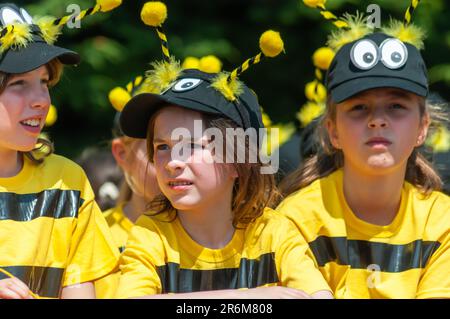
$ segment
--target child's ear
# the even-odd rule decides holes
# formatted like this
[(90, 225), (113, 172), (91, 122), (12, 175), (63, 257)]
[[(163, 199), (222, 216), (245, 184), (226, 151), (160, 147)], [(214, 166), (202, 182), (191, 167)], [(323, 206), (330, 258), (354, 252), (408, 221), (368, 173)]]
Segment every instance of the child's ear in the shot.
[(416, 147), (418, 147), (422, 145), (425, 141), (427, 136), (428, 131), (431, 121), (430, 116), (427, 111), (422, 118), (421, 125), (419, 129), (419, 132), (416, 143)]
[(122, 140), (123, 139), (117, 138), (112, 140), (111, 145), (111, 152), (117, 163), (123, 170), (126, 170), (128, 166), (127, 160), (127, 150), (125, 145)]
[(340, 149), (338, 134), (337, 129), (335, 124), (331, 119), (327, 119), (326, 122), (326, 127), (330, 141), (333, 147), (337, 149)]

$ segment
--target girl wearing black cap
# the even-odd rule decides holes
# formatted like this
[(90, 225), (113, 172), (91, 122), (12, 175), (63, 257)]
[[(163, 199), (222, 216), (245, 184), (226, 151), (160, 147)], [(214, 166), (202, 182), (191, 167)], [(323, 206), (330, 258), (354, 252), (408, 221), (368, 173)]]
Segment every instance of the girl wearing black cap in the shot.
[[(407, 27), (401, 24), (378, 33), (366, 32), (348, 43), (340, 41), (351, 33), (342, 29), (342, 38), (336, 33), (332, 39), (341, 44), (327, 74), (328, 102), (320, 127), (322, 148), (283, 184), (285, 193), (290, 195), (276, 208), (294, 222), (309, 244), (322, 273), (332, 289), (336, 298), (450, 298), (450, 198), (441, 192), (441, 180), (432, 167), (420, 153), (418, 148), (424, 143), (433, 113), (425, 101), (428, 91), (426, 68), (415, 42), (400, 36), (406, 34), (418, 34), (405, 31)], [(391, 32), (396, 28), (404, 32)]]
[(80, 167), (63, 157), (52, 154), (52, 144), (39, 137), (50, 106), (49, 88), (58, 82), (62, 69), (62, 64), (75, 64), (80, 61), (77, 53), (52, 45), (62, 25), (58, 19), (35, 22), (25, 10), (11, 4), (0, 4), (0, 21), (2, 25), (0, 52), (0, 243), (0, 298), (72, 298), (95, 297), (93, 281), (106, 275), (116, 267), (118, 253), (114, 245), (107, 225), (95, 201), (89, 182)]
[[(254, 92), (237, 80), (237, 74), (262, 57), (260, 53), (252, 62), (246, 61), (242, 67), (230, 73), (214, 74), (192, 69), (183, 70), (168, 55), (167, 40), (161, 29), (161, 22), (156, 22), (167, 60), (153, 64), (155, 68), (147, 74), (146, 82), (154, 93), (139, 93), (125, 105), (120, 118), (121, 128), (125, 135), (137, 138), (147, 138), (149, 159), (154, 163), (158, 183), (163, 194), (153, 201), (151, 207), (153, 212), (142, 215), (132, 229), (120, 263), (121, 275), (117, 297), (122, 298), (136, 297), (215, 298), (275, 298), (279, 297), (294, 298), (331, 297), (328, 287), (310, 257), (306, 243), (299, 237), (293, 224), (267, 207), (273, 205), (277, 198), (273, 174), (263, 173), (267, 166), (262, 163), (260, 156), (253, 157), (258, 137), (243, 140), (226, 139), (227, 132), (245, 129), (251, 131), (263, 128), (260, 107)], [(274, 56), (282, 51), (283, 44), (277, 32), (271, 31), (260, 37), (261, 48), (266, 56)], [(158, 2), (149, 2), (144, 7), (141, 16), (165, 16), (165, 6)], [(181, 138), (175, 135), (177, 131), (183, 133)]]

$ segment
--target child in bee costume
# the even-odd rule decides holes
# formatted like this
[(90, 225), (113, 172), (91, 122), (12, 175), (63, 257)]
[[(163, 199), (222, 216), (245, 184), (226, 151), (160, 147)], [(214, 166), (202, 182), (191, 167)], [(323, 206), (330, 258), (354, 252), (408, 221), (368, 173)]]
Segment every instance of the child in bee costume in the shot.
[(450, 198), (441, 192), (442, 182), (432, 167), (420, 153), (419, 148), (424, 142), (433, 119), (433, 110), (427, 103), (428, 87), (426, 67), (419, 50), (423, 47), (420, 29), (410, 24), (411, 14), (419, 1), (413, 1), (406, 14), (404, 23), (395, 21), (381, 32), (373, 32), (360, 17), (340, 20), (326, 10), (323, 1), (304, 1), (309, 4), (314, 3), (326, 17), (342, 28), (331, 36), (328, 44), (337, 51), (326, 76), (328, 96), (325, 113), (318, 125), (323, 130), (322, 147), (290, 180), (289, 196), (276, 208), (295, 223), (301, 235), (307, 239), (322, 273), (333, 291), (336, 298), (450, 298)]
[[(220, 146), (213, 153), (210, 142), (221, 143), (229, 129), (257, 130), (263, 127), (261, 112), (255, 93), (237, 79), (238, 75), (263, 58), (277, 56), (283, 49), (283, 42), (276, 31), (266, 31), (260, 38), (261, 52), (230, 73), (209, 73), (194, 69), (183, 70), (169, 54), (167, 40), (161, 26), (166, 16), (165, 4), (158, 2), (145, 3), (141, 15), (145, 23), (155, 27), (162, 42), (164, 61), (154, 63), (154, 69), (147, 73), (146, 83), (155, 90), (135, 95), (125, 106), (120, 116), (121, 130), (128, 136), (147, 139), (149, 158), (155, 167), (157, 179), (162, 193), (152, 204), (152, 212), (141, 216), (132, 229), (120, 262), (121, 276), (116, 297), (181, 298), (204, 297), (233, 298), (296, 298), (331, 297), (329, 289), (312, 261), (305, 241), (298, 236), (294, 225), (287, 219), (268, 208), (276, 198), (274, 175), (260, 172), (264, 166), (259, 156), (252, 163), (248, 152), (256, 141), (252, 138), (242, 144), (238, 141), (236, 150), (230, 149), (231, 140), (224, 150), (228, 159), (235, 159), (226, 163), (210, 155), (219, 153)], [(180, 128), (186, 135), (179, 141), (186, 149), (187, 159), (170, 152), (176, 145), (170, 134)], [(214, 138), (202, 129), (194, 131), (194, 125), (200, 122), (216, 129)], [(236, 162), (236, 151), (246, 151), (244, 162)]]
[(0, 4), (0, 165), (0, 298), (16, 299), (33, 298), (95, 298), (93, 282), (111, 272), (117, 264), (118, 254), (106, 222), (94, 200), (94, 194), (84, 173), (80, 167), (66, 158), (52, 154), (52, 146), (48, 141), (39, 138), (50, 106), (49, 88), (58, 82), (64, 64), (77, 64), (80, 60), (78, 53), (53, 45), (64, 24), (74, 18), (78, 20), (99, 11), (106, 12), (119, 5), (120, 1), (99, 1), (96, 6), (84, 11), (75, 17), (33, 19), (24, 9), (12, 4)]

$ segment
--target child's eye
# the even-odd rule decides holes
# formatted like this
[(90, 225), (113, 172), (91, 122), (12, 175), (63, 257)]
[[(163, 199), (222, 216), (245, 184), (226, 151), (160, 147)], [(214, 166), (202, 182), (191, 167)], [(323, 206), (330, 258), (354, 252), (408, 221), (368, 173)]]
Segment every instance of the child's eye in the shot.
[(163, 151), (164, 150), (168, 150), (169, 148), (170, 147), (166, 144), (159, 144), (155, 146), (155, 150)]
[(354, 106), (349, 110), (352, 111), (359, 111), (366, 110), (367, 108), (367, 106), (363, 104), (359, 104)]
[(397, 103), (395, 104), (393, 104), (389, 107), (392, 109), (397, 110), (401, 110), (406, 108), (402, 105)]
[(9, 86), (17, 86), (24, 85), (25, 83), (25, 81), (23, 80), (15, 80), (11, 81), (8, 85)]

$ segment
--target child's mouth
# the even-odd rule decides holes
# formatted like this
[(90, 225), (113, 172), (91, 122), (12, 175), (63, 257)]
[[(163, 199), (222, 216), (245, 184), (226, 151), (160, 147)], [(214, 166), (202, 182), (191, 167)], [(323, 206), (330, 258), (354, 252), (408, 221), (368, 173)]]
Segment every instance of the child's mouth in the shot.
[(39, 119), (29, 119), (25, 120), (20, 122), (20, 123), (26, 130), (31, 132), (34, 133), (39, 133), (41, 129), (41, 120)]

